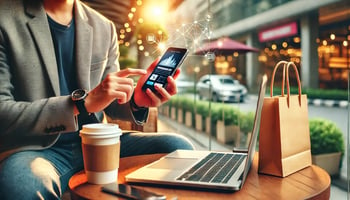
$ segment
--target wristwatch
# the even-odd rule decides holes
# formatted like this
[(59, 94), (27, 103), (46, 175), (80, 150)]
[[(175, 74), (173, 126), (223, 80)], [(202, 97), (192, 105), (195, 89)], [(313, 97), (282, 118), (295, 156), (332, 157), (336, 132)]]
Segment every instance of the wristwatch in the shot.
[(78, 110), (80, 115), (83, 116), (88, 116), (89, 114), (86, 109), (85, 104), (85, 98), (87, 97), (88, 93), (86, 90), (82, 89), (77, 89), (72, 92), (71, 97), (76, 106)]

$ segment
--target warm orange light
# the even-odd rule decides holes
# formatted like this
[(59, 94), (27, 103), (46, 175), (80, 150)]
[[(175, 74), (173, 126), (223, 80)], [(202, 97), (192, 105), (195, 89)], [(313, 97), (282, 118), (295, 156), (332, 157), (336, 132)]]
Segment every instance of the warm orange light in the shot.
[(138, 21), (141, 25), (144, 21), (144, 19), (143, 18), (139, 18)]
[(323, 40), (322, 43), (325, 47), (327, 45), (327, 41), (325, 40)]
[(300, 41), (300, 37), (294, 37), (293, 40), (295, 43), (300, 43), (301, 39)]
[(276, 50), (277, 49), (277, 45), (276, 44), (272, 44), (271, 47), (272, 50)]
[(287, 42), (283, 42), (282, 45), (285, 49), (288, 45), (288, 43)]
[(165, 50), (166, 46), (164, 43), (159, 43), (158, 45), (158, 49), (162, 52)]
[(163, 15), (163, 9), (159, 7), (156, 6), (152, 8), (152, 11), (154, 12), (152, 12), (154, 16), (155, 16), (159, 17)]

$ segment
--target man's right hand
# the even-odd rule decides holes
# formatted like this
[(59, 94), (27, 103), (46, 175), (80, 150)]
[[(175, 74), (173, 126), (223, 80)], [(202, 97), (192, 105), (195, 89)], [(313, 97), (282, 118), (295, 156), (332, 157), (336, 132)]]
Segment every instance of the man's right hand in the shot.
[[(108, 74), (104, 80), (95, 88), (89, 92), (85, 100), (85, 106), (88, 112), (91, 113), (102, 111), (114, 101), (117, 99), (119, 104), (123, 104), (129, 101), (133, 93), (134, 89), (134, 82), (132, 78), (129, 78), (129, 76), (144, 75), (146, 74), (146, 70), (142, 69), (132, 69), (128, 69), (120, 70), (120, 71)], [(76, 107), (73, 113), (78, 114)]]

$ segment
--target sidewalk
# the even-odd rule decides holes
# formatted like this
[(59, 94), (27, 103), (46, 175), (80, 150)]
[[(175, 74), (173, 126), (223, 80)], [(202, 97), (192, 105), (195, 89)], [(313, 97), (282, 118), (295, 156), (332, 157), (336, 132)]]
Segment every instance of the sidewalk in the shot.
[[(159, 114), (158, 117), (158, 132), (175, 132), (183, 135), (190, 139), (194, 145), (197, 150), (208, 150), (210, 146), (212, 150), (219, 150), (224, 151), (226, 150), (231, 151), (230, 147), (226, 146), (215, 141), (215, 139), (208, 139), (208, 138), (205, 134), (198, 132), (192, 128), (186, 126), (181, 123)], [(333, 184), (331, 186), (331, 195), (330, 200), (344, 200), (348, 199), (347, 196), (347, 192), (339, 187)], [(209, 145), (209, 142), (211, 142), (211, 145)]]

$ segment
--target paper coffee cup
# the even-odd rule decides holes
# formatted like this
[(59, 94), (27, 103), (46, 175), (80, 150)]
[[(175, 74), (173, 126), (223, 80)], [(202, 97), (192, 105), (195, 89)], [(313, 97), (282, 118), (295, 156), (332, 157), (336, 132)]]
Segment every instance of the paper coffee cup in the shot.
[(89, 124), (83, 125), (82, 129), (80, 132), (80, 136), (82, 139), (82, 146), (84, 165), (85, 172), (87, 176), (87, 182), (95, 184), (105, 184), (115, 182), (118, 180), (118, 173), (120, 154), (120, 135), (122, 134), (121, 130), (117, 124), (111, 124), (95, 123), (93, 124)]

